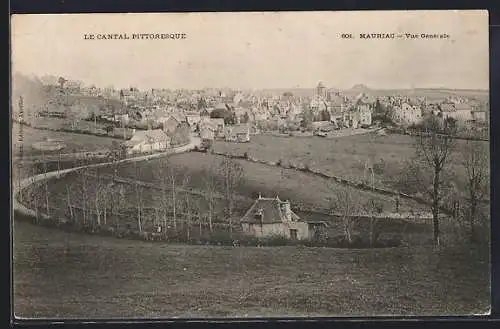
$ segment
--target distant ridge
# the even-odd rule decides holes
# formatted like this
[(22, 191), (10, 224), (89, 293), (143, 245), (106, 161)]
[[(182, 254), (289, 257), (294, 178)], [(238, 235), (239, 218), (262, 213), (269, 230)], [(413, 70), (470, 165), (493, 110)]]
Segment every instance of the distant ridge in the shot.
[(437, 88), (415, 88), (415, 90), (423, 91), (427, 90), (432, 91), (454, 92), (476, 92), (489, 93), (489, 89), (461, 89), (445, 88), (441, 88), (435, 87)]
[(351, 91), (359, 91), (361, 92), (366, 91), (370, 91), (371, 89), (367, 86), (363, 84), (357, 84), (355, 85), (348, 90)]

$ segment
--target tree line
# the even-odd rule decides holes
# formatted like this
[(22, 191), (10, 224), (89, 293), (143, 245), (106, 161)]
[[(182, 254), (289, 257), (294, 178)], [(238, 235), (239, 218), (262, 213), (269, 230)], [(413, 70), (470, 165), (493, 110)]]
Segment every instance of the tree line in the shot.
[[(482, 212), (481, 206), (489, 201), (489, 150), (486, 142), (476, 141), (459, 141), (453, 137), (455, 133), (456, 126), (441, 118), (434, 117), (424, 121), (421, 134), (413, 137), (413, 147), (414, 155), (406, 160), (401, 172), (398, 184), (400, 191), (418, 197), (426, 202), (432, 216), (432, 240), (435, 246), (440, 246), (443, 234), (441, 224), (444, 215), (443, 208), (451, 216), (451, 220), (463, 229), (471, 242), (484, 242), (488, 237), (481, 236), (477, 231), (478, 225), (488, 224), (483, 221), (489, 215)], [(353, 242), (353, 219), (356, 213), (362, 211), (373, 214), (382, 212), (382, 206), (373, 199), (363, 200), (354, 188), (349, 188), (341, 191), (334, 191), (332, 199), (332, 210), (341, 214), (341, 220), (343, 224), (345, 240)], [(371, 218), (369, 233), (371, 242), (377, 235), (375, 228), (376, 218)], [(395, 211), (399, 211), (400, 199), (396, 197)], [(370, 169), (373, 185), (373, 165)], [(375, 147), (368, 148), (374, 152)]]
[[(37, 219), (44, 215), (55, 218), (62, 214), (67, 222), (78, 224), (92, 231), (98, 231), (106, 228), (116, 232), (130, 230), (142, 235), (153, 234), (157, 236), (174, 237), (190, 240), (194, 229), (200, 234), (213, 234), (216, 228), (224, 228), (231, 237), (234, 228), (237, 191), (246, 178), (243, 168), (238, 162), (228, 158), (224, 158), (207, 168), (199, 175), (195, 177), (185, 168), (178, 168), (165, 157), (160, 159), (153, 172), (153, 189), (142, 180), (145, 173), (140, 164), (132, 163), (133, 175), (128, 184), (120, 181), (118, 164), (114, 163), (108, 168), (95, 169), (85, 168), (78, 171), (68, 180), (61, 184), (56, 181), (46, 180), (27, 189), (24, 193), (24, 201), (29, 202), (35, 213)], [(192, 186), (201, 184), (201, 195), (192, 192)], [(43, 174), (48, 172), (45, 164)]]

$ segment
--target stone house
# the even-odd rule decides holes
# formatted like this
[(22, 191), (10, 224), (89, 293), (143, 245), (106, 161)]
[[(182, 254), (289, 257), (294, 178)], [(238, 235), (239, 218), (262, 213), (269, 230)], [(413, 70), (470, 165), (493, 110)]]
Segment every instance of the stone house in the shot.
[(251, 235), (260, 238), (279, 236), (294, 240), (317, 240), (323, 235), (327, 226), (325, 222), (319, 221), (304, 221), (296, 214), (291, 209), (290, 201), (281, 201), (278, 196), (275, 198), (265, 198), (260, 195), (247, 211), (240, 221), (244, 234)]
[(363, 101), (359, 101), (356, 105), (355, 109), (359, 114), (359, 124), (362, 126), (370, 126), (372, 123), (372, 105)]
[(134, 129), (132, 138), (124, 143), (128, 154), (149, 152), (158, 151), (164, 150), (170, 147), (170, 138), (162, 129), (146, 130), (139, 130), (137, 131)]
[(447, 118), (449, 117), (454, 119), (460, 122), (468, 122), (473, 120), (473, 116), (472, 111), (473, 110), (469, 104), (463, 103), (457, 103), (459, 104), (454, 104), (453, 107), (444, 109), (443, 111), (443, 106), (442, 109), (442, 114), (443, 118)]
[(201, 120), (201, 115), (198, 113), (192, 113), (192, 112), (186, 114), (186, 118), (187, 122), (193, 131), (196, 128)]
[(241, 125), (228, 126), (226, 130), (225, 137), (226, 141), (233, 142), (237, 142), (242, 143), (251, 141), (250, 140), (250, 125), (248, 124), (239, 124)]
[(216, 137), (220, 137), (223, 136), (225, 127), (225, 123), (223, 118), (210, 118), (210, 122), (213, 126), (215, 130), (216, 136)]
[(416, 105), (409, 104), (408, 102), (404, 102), (401, 106), (393, 106), (393, 119), (397, 122), (403, 124), (416, 124), (421, 122), (423, 118), (422, 110), (420, 106)]
[(483, 110), (472, 110), (471, 113), (472, 117), (472, 121), (477, 122), (483, 122), (483, 123), (487, 121), (487, 112)]
[(203, 148), (211, 148), (214, 142), (215, 136), (213, 128), (210, 126), (206, 126), (200, 129), (200, 136)]
[(170, 115), (166, 118), (167, 119), (162, 121), (163, 129), (163, 131), (167, 134), (171, 136), (179, 126), (183, 123), (187, 123), (186, 117), (185, 116), (180, 114), (175, 113)]

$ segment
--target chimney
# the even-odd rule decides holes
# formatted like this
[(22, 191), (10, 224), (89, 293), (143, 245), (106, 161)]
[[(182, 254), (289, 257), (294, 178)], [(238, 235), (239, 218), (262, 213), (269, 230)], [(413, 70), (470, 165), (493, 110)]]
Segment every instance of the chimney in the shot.
[(283, 215), (287, 221), (291, 221), (292, 219), (292, 215), (290, 202), (288, 200), (282, 203)]

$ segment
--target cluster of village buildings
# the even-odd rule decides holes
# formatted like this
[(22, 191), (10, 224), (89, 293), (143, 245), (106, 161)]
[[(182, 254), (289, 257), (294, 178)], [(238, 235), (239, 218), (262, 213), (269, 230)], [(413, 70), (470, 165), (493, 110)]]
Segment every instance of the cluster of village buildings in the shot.
[[(230, 142), (249, 142), (252, 135), (259, 132), (259, 123), (275, 122), (277, 128), (326, 131), (330, 129), (363, 128), (372, 126), (378, 117), (386, 115), (393, 123), (405, 126), (420, 123), (428, 115), (454, 119), (465, 124), (487, 123), (490, 106), (487, 102), (469, 98), (452, 96), (432, 101), (425, 97), (414, 97), (402, 95), (375, 96), (365, 91), (347, 93), (329, 89), (322, 83), (318, 84), (311, 95), (295, 95), (290, 92), (268, 94), (227, 90), (205, 90), (199, 91), (154, 89), (144, 91), (134, 88), (117, 90), (111, 87), (101, 89), (94, 86), (86, 87), (75, 81), (65, 81), (60, 87), (73, 94), (116, 101), (121, 107), (107, 107), (100, 109), (99, 118), (111, 123), (118, 129), (130, 129), (132, 134), (123, 144), (129, 153), (163, 150), (189, 141), (190, 136), (197, 135), (207, 145), (218, 139)], [(243, 231), (258, 237), (282, 235), (292, 239), (320, 239), (327, 225), (324, 221), (309, 221), (302, 219), (292, 211), (290, 201), (283, 201), (276, 197), (259, 196), (241, 219)], [(52, 110), (55, 117), (64, 118), (65, 114)], [(57, 85), (59, 81), (53, 81), (48, 84)], [(138, 124), (143, 124), (144, 129), (137, 128)]]
[(140, 90), (134, 87), (118, 90), (112, 87), (100, 88), (93, 86), (84, 86), (80, 83), (67, 80), (64, 85), (67, 92), (119, 102), (120, 108), (101, 109), (100, 118), (106, 120), (123, 129), (136, 127), (141, 123), (144, 129), (134, 129), (132, 138), (125, 143), (130, 152), (141, 152), (161, 149), (171, 147), (173, 135), (180, 130), (184, 133), (198, 134), (200, 138), (208, 143), (217, 139), (236, 142), (248, 142), (253, 134), (270, 124), (279, 130), (290, 130), (328, 131), (333, 129), (364, 128), (372, 126), (378, 115), (387, 115), (396, 124), (409, 126), (420, 122), (428, 115), (436, 115), (445, 118), (450, 117), (465, 123), (484, 122), (488, 119), (488, 104), (475, 99), (448, 97), (435, 101), (431, 101), (425, 97), (413, 97), (400, 95), (380, 96), (376, 97), (369, 92), (349, 93), (328, 89), (321, 81), (310, 95), (296, 95), (290, 92), (269, 93), (214, 89), (208, 89), (195, 91), (158, 89)]

